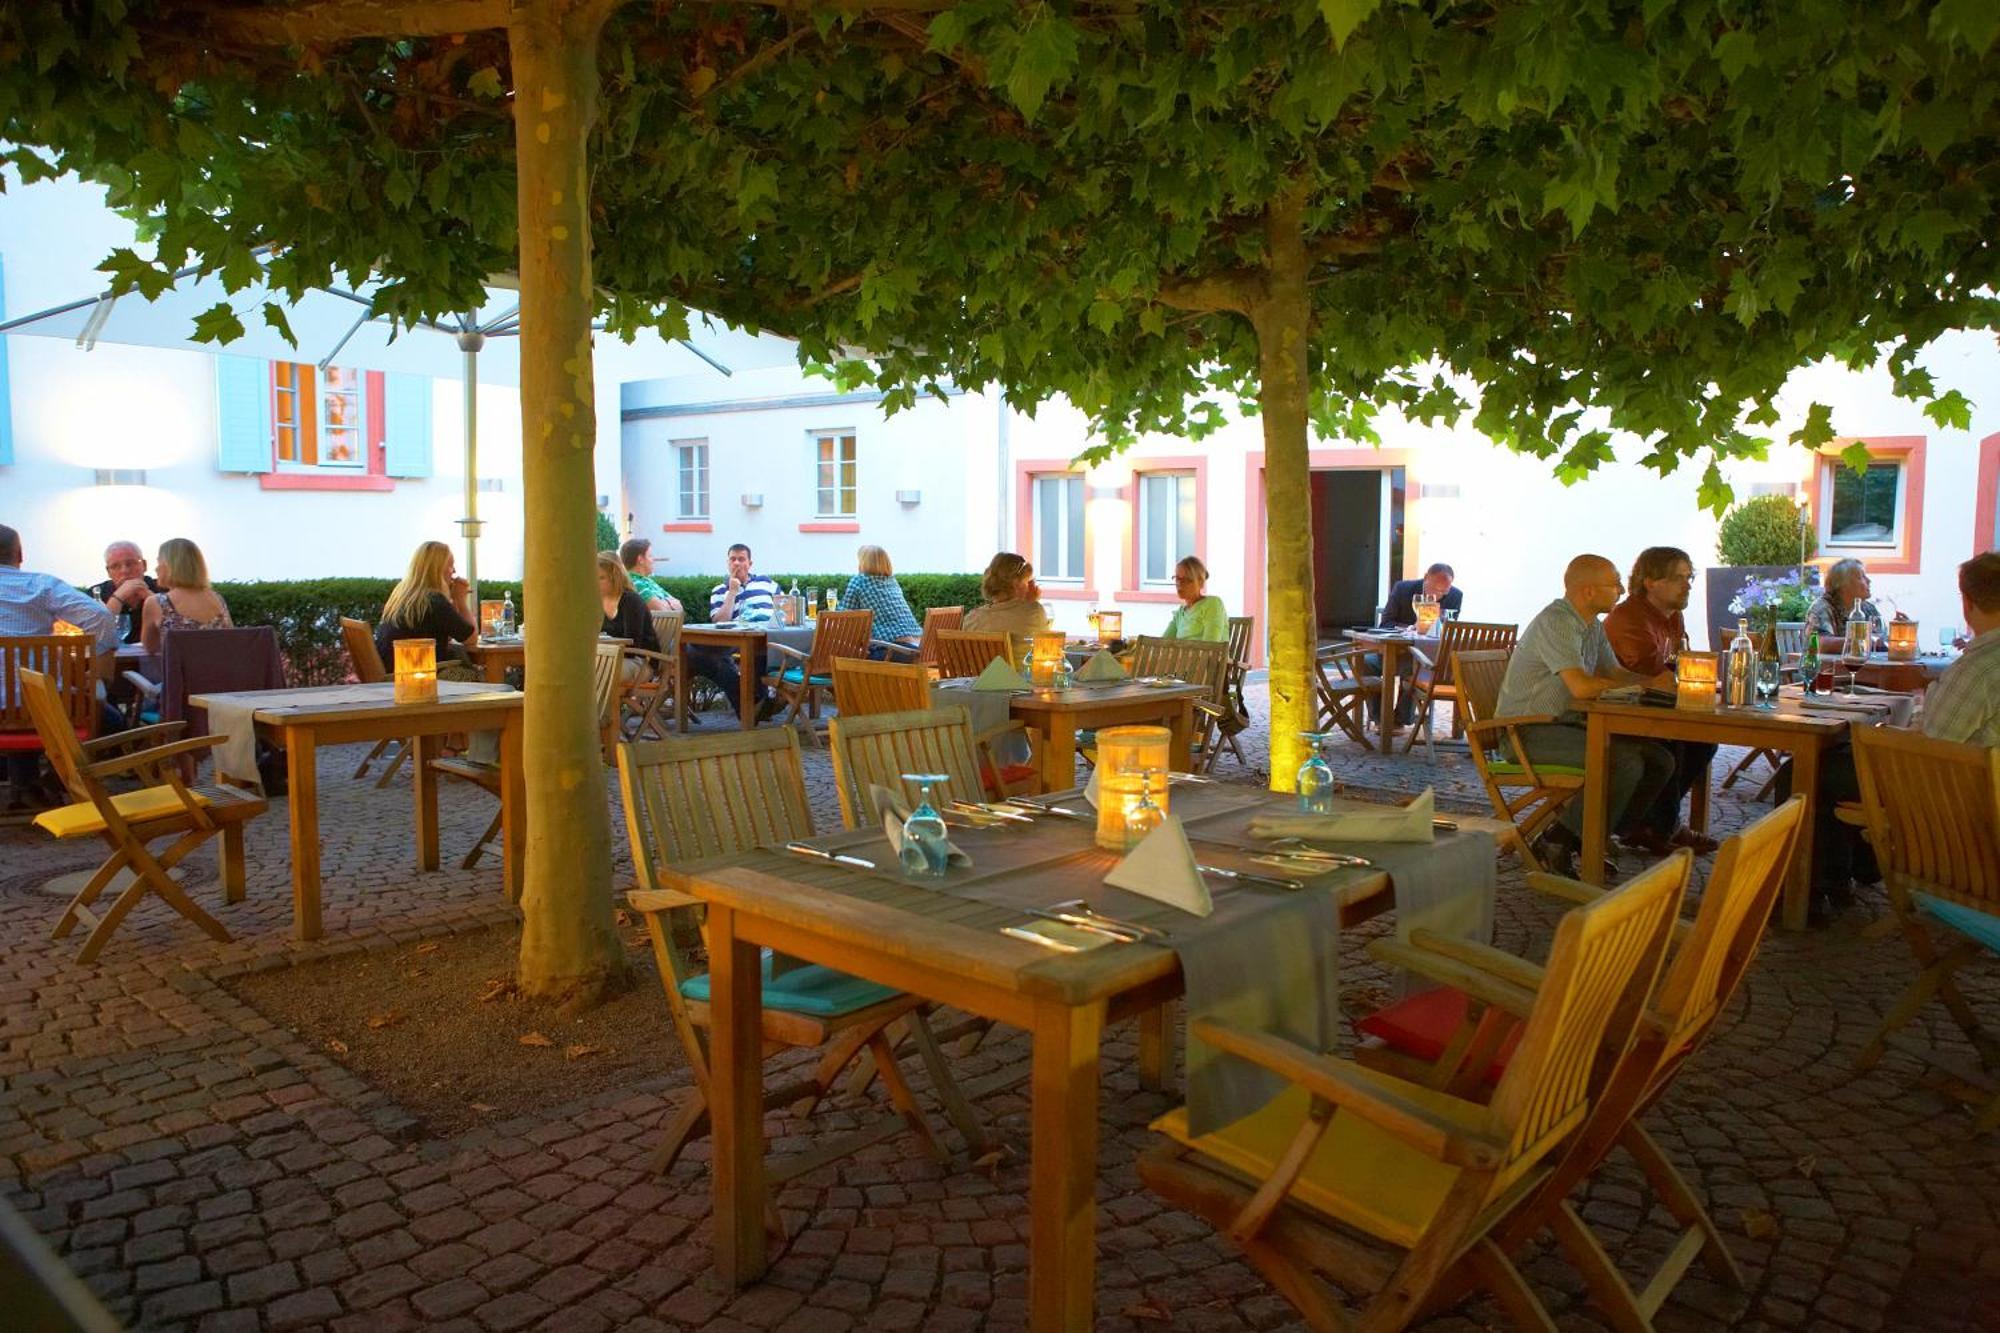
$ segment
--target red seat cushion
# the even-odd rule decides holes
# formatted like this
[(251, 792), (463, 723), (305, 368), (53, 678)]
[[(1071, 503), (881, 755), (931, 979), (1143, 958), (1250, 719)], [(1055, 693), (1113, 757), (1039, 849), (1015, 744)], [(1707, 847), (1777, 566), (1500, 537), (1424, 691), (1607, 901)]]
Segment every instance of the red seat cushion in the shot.
[[(9, 731), (0, 733), (0, 752), (11, 752), (42, 751), (44, 748), (38, 732), (32, 731), (20, 732)], [(75, 729), (79, 741), (91, 739), (88, 729), (79, 727)]]
[(999, 767), (997, 778), (991, 764), (981, 763), (981, 778), (989, 798), (998, 798), (1001, 793), (1035, 777), (1038, 771), (1033, 764), (1004, 764)]
[[(1396, 1050), (1424, 1061), (1437, 1061), (1467, 1018), (1469, 1005), (1465, 993), (1452, 987), (1434, 987), (1391, 1004), (1356, 1022), (1356, 1029), (1364, 1035), (1376, 1038)], [(1506, 1022), (1512, 1027), (1499, 1046), (1485, 1079), (1497, 1083), (1520, 1040), (1522, 1025), (1504, 1012), (1488, 1009), (1487, 1022)]]

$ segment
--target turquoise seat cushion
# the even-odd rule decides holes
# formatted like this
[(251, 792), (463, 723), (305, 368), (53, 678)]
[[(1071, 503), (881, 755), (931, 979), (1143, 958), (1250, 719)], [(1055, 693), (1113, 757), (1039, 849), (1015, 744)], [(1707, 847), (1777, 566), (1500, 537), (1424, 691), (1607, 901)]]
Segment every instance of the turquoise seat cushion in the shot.
[[(781, 672), (781, 677), (784, 681), (794, 684), (804, 683), (803, 669), (799, 667), (788, 667)], [(810, 679), (810, 683), (816, 686), (831, 687), (833, 683), (831, 676), (815, 674)]]
[(1916, 892), (1912, 897), (1914, 903), (1922, 913), (1994, 951), (2000, 954), (2000, 918), (1963, 905), (1950, 902)]
[[(1568, 776), (1581, 778), (1586, 774), (1582, 767), (1551, 764), (1536, 764), (1535, 769), (1538, 776)], [(1487, 767), (1489, 772), (1497, 776), (1524, 775), (1526, 770), (1522, 764), (1510, 761), (1489, 761)]]
[[(762, 1001), (769, 1008), (826, 1018), (847, 1014), (897, 997), (901, 992), (818, 965), (801, 966), (773, 979), (771, 955), (767, 952), (762, 959)], [(707, 974), (682, 981), (680, 991), (687, 1000), (705, 1003), (710, 999), (710, 981)]]

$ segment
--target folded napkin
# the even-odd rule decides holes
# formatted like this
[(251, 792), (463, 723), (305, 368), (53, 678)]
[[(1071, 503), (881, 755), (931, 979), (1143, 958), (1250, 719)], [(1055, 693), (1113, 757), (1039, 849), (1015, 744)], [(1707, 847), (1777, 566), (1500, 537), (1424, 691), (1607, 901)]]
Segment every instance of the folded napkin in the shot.
[(1074, 674), (1073, 679), (1082, 682), (1105, 682), (1125, 679), (1127, 674), (1124, 668), (1108, 649), (1100, 649)]
[(1203, 918), (1214, 912), (1212, 899), (1180, 820), (1170, 814), (1135, 846), (1104, 879), (1105, 884), (1153, 899)]
[[(899, 814), (895, 809), (886, 809), (883, 814), (884, 830), (892, 849), (899, 859), (904, 841), (903, 826), (908, 814)], [(970, 856), (947, 839), (947, 862), (951, 867), (969, 868), (973, 863)]]
[(1017, 691), (1025, 688), (1023, 680), (1017, 669), (1000, 657), (995, 657), (973, 682), (972, 689), (983, 691)]
[(1248, 830), (1253, 837), (1268, 839), (1292, 837), (1314, 840), (1396, 843), (1433, 841), (1434, 790), (1428, 787), (1405, 807), (1363, 811), (1347, 811), (1326, 815), (1269, 815), (1253, 817)]

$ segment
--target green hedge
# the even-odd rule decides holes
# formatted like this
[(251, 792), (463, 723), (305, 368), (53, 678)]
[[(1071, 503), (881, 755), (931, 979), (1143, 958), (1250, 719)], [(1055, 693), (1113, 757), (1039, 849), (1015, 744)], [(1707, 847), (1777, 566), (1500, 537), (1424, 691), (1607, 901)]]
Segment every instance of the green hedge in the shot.
[[(289, 682), (304, 685), (338, 683), (351, 678), (351, 669), (341, 640), (339, 622), (343, 616), (375, 624), (396, 580), (383, 578), (332, 578), (312, 580), (217, 583), (214, 588), (228, 604), (234, 624), (276, 626)], [(932, 605), (975, 605), (980, 601), (978, 574), (912, 574), (898, 577), (908, 600), (919, 616)], [(658, 580), (687, 607), (691, 621), (707, 620), (708, 594), (720, 575), (689, 575)], [(801, 589), (844, 588), (848, 575), (774, 575), (783, 589), (796, 579)], [(520, 584), (482, 579), (480, 590), (483, 599), (497, 599), (511, 592), (522, 620), (529, 619)]]

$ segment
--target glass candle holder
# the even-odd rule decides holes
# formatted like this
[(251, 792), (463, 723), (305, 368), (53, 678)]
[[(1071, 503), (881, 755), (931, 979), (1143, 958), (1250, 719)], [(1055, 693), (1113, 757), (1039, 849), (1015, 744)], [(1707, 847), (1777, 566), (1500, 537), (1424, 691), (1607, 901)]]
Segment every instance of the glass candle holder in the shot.
[(1887, 654), (1890, 661), (1897, 662), (1910, 662), (1916, 660), (1919, 653), (1919, 621), (1898, 618), (1887, 625)]
[(1712, 652), (1683, 652), (1678, 656), (1676, 666), (1676, 706), (1681, 709), (1700, 710), (1715, 710), (1719, 700), (1719, 654)]
[[(1098, 785), (1096, 843), (1103, 849), (1122, 852), (1129, 847), (1129, 817), (1146, 796), (1147, 772), (1168, 773), (1171, 730), (1156, 726), (1120, 726), (1099, 731), (1097, 738), (1097, 779)], [(1153, 793), (1152, 803), (1164, 815), (1169, 807), (1171, 783), (1161, 782)]]
[(1059, 631), (1043, 631), (1034, 633), (1032, 640), (1029, 677), (1030, 683), (1038, 687), (1046, 687), (1053, 684), (1058, 671), (1065, 659), (1065, 635)]
[(1099, 611), (1097, 625), (1098, 638), (1102, 642), (1110, 642), (1122, 638), (1122, 610)]
[(394, 641), (393, 698), (397, 704), (434, 702), (438, 696), (438, 683), (435, 642), (430, 639), (402, 639)]

